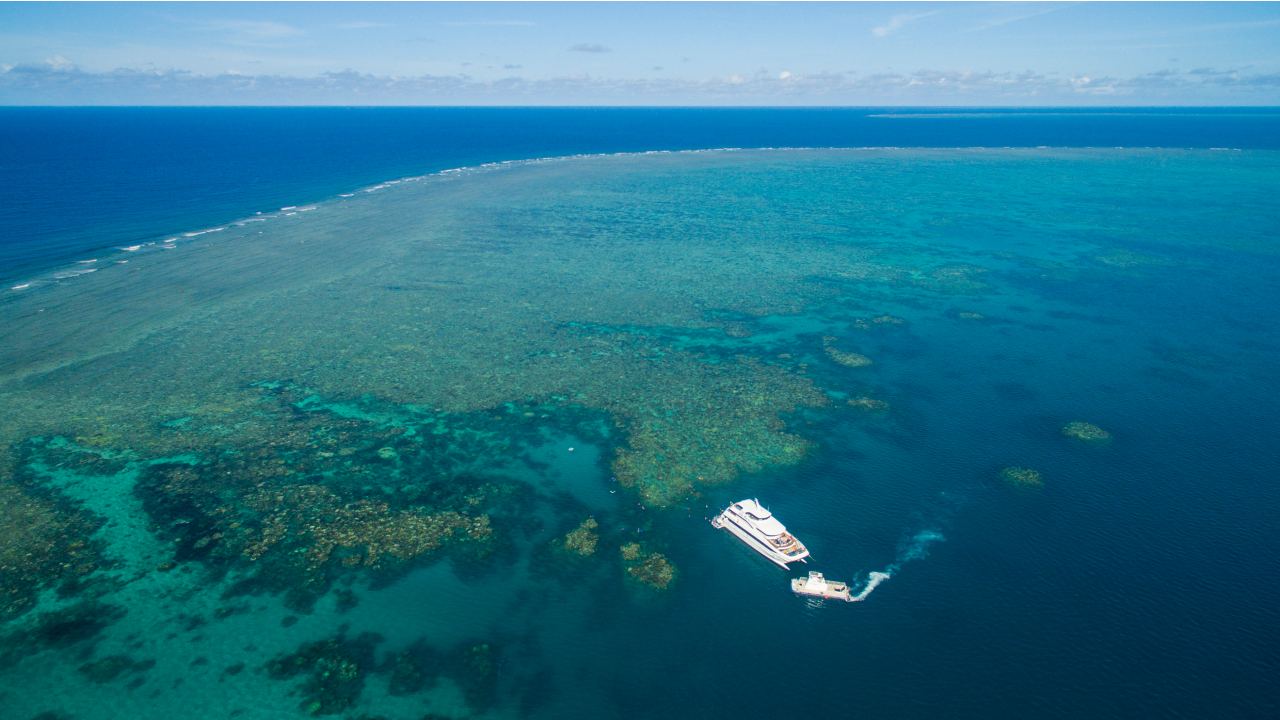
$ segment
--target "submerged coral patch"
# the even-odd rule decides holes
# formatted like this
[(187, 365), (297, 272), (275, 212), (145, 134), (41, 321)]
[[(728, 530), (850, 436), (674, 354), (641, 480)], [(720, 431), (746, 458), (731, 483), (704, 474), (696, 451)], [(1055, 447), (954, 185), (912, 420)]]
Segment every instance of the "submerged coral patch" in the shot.
[(1084, 442), (1097, 444), (1105, 443), (1111, 440), (1112, 436), (1110, 432), (1094, 424), (1082, 421), (1072, 421), (1063, 426), (1061, 430), (1062, 434), (1070, 438)]
[(265, 668), (270, 678), (278, 680), (303, 679), (297, 691), (303, 696), (299, 706), (308, 715), (332, 715), (344, 712), (354, 705), (363, 690), (367, 676), (374, 665), (374, 651), (381, 638), (372, 634), (362, 634), (354, 638), (348, 638), (344, 630), (334, 637), (304, 644), (292, 652), (275, 658), (266, 664)]
[(864, 395), (860, 395), (846, 399), (846, 404), (851, 407), (866, 411), (879, 412), (884, 411), (889, 409), (889, 402), (880, 399)]
[(860, 330), (870, 330), (876, 327), (883, 327), (900, 326), (906, 324), (906, 319), (886, 313), (869, 318), (859, 318), (853, 322), (853, 326)]
[(393, 654), (386, 660), (382, 669), (388, 676), (389, 692), (396, 696), (412, 695), (434, 686), (438, 676), (442, 669), (443, 660), (437, 650), (422, 640), (418, 640), (405, 649)]
[(565, 550), (583, 556), (589, 556), (595, 553), (599, 538), (597, 531), (598, 523), (594, 517), (588, 517), (576, 528), (568, 533), (563, 539), (563, 546)]
[(473, 711), (484, 712), (494, 705), (497, 699), (498, 670), (499, 652), (493, 644), (485, 642), (461, 645), (448, 657), (446, 669), (460, 688), (468, 704)]
[(1029, 468), (1016, 466), (1012, 466), (1001, 469), (1000, 478), (1011, 485), (1031, 487), (1038, 487), (1043, 485), (1043, 481), (1041, 473), (1037, 470)]
[(873, 364), (871, 359), (859, 353), (841, 349), (836, 346), (837, 338), (833, 336), (824, 336), (822, 340), (823, 350), (830, 359), (840, 365), (852, 368), (864, 367)]
[(662, 553), (648, 550), (640, 543), (632, 542), (621, 546), (620, 552), (627, 575), (643, 585), (660, 590), (666, 589), (674, 582), (677, 573), (675, 567)]
[(155, 661), (151, 659), (145, 660), (136, 660), (127, 655), (117, 654), (107, 656), (85, 663), (78, 668), (79, 672), (92, 682), (100, 684), (111, 682), (129, 674), (143, 673), (155, 665)]

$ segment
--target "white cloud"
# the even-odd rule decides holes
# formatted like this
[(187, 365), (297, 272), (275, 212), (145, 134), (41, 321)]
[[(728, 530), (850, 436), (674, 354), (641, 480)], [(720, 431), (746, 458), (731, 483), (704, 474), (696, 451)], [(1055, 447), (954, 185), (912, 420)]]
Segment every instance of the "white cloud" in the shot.
[(1167, 69), (1124, 78), (1098, 75), (922, 70), (909, 73), (772, 73), (736, 74), (701, 80), (657, 76), (641, 79), (584, 76), (532, 79), (512, 76), (485, 80), (464, 75), (383, 76), (347, 71), (304, 77), (229, 72), (209, 76), (182, 70), (126, 69), (90, 73), (65, 62), (0, 66), (0, 105), (37, 104), (307, 105), (324, 104), (608, 104), (641, 105), (682, 104), (827, 104), (943, 104), (966, 105), (1060, 102), (1066, 104), (1130, 103), (1157, 104), (1185, 103), (1189, 98), (1208, 104), (1276, 104), (1280, 99), (1280, 73), (1250, 73), (1245, 70), (1200, 68), (1190, 71)]
[(580, 43), (569, 47), (569, 51), (600, 54), (612, 52), (611, 48), (599, 43)]
[(892, 16), (884, 25), (874, 27), (871, 31), (872, 35), (879, 37), (886, 37), (896, 32), (905, 26), (916, 21), (932, 16), (937, 15), (939, 11), (931, 11), (931, 12), (908, 14), (900, 14)]
[(67, 58), (61, 55), (55, 55), (45, 60), (45, 64), (50, 68), (56, 71), (67, 71), (75, 69), (75, 64)]
[[(1086, 75), (1072, 76), (1069, 81), (1075, 92), (1083, 94), (1096, 95), (1111, 95), (1118, 94), (1119, 90), (1117, 80), (1110, 78), (1096, 78)], [(1143, 76), (1144, 80), (1150, 76)]]

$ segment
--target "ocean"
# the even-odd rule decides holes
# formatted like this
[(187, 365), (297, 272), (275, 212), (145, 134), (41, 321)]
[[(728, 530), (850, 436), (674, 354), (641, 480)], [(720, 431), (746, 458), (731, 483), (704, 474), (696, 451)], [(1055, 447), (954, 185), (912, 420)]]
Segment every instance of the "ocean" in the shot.
[[(1273, 717), (1280, 712), (1280, 576), (1276, 575), (1280, 399), (1280, 111), (1235, 109), (1051, 110), (12, 109), (0, 111), (0, 171), (10, 198), (0, 210), (0, 407), (0, 708), (13, 718), (328, 717), (709, 717), (827, 713), (876, 717)], [(783, 572), (707, 521), (743, 497), (759, 498), (812, 552), (808, 563)], [(847, 604), (794, 597), (787, 582), (810, 569), (851, 584), (861, 601)]]

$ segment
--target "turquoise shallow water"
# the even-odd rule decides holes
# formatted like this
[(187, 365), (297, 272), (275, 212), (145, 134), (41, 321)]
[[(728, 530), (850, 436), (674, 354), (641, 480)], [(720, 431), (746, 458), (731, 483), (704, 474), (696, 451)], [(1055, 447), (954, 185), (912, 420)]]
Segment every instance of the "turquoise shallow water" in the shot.
[[(361, 716), (616, 717), (750, 712), (792, 716), (798, 702), (831, 704), (873, 716), (1273, 716), (1277, 709), (1276, 523), (1277, 323), (1280, 158), (1273, 151), (880, 149), (710, 152), (580, 157), (420, 177), (102, 259), (96, 272), (7, 293), (0, 301), (4, 532), (0, 702), (21, 718), (49, 711), (76, 718), (179, 717), (195, 706), (213, 717)], [(858, 605), (820, 605), (792, 597), (784, 574), (705, 523), (711, 512), (740, 496), (760, 497), (813, 550), (812, 568), (864, 587), (871, 571), (892, 574)], [(1064, 436), (1069, 421), (1093, 422), (1111, 435), (1099, 443)], [(1038, 470), (1042, 483), (1024, 487), (1001, 478), (1008, 466)]]

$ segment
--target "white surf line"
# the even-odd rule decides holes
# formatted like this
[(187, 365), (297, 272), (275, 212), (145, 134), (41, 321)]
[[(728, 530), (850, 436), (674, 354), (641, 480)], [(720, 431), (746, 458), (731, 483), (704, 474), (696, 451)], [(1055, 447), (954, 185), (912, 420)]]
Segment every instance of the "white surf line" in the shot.
[(65, 280), (96, 272), (98, 268), (85, 268), (87, 269), (69, 270), (56, 273), (52, 276), (53, 279), (58, 280)]
[(206, 234), (224, 231), (227, 226), (219, 226), (217, 227), (209, 228), (197, 231), (182, 233), (182, 237), (191, 238)]

